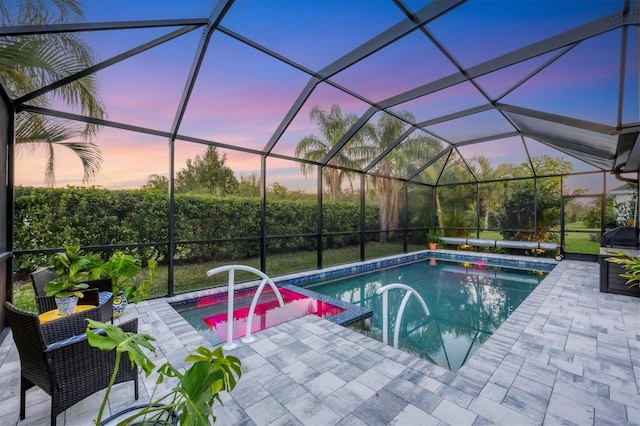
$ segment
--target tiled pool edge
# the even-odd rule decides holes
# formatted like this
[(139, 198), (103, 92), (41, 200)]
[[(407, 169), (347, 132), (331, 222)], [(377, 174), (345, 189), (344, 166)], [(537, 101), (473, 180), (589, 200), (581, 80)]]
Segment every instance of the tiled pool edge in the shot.
[(551, 259), (542, 259), (508, 255), (492, 254), (477, 252), (462, 252), (453, 250), (422, 251), (376, 259), (355, 264), (338, 266), (306, 274), (295, 274), (274, 278), (275, 283), (284, 287), (293, 287), (296, 292), (344, 308), (344, 312), (325, 319), (340, 325), (346, 326), (362, 319), (373, 316), (371, 310), (356, 305), (352, 305), (299, 286), (301, 284), (318, 280), (325, 280), (369, 272), (390, 267), (432, 258), (443, 260), (478, 262), (478, 261), (496, 266), (502, 266), (531, 269), (540, 269), (548, 271), (556, 267), (558, 262)]
[[(274, 283), (282, 287), (286, 287), (294, 292), (334, 306), (342, 309), (343, 311), (334, 315), (323, 317), (327, 320), (341, 326), (347, 326), (363, 319), (372, 317), (373, 313), (371, 309), (348, 303), (341, 300), (293, 285), (284, 285), (274, 279)], [(228, 286), (221, 286), (212, 289), (183, 294), (167, 300), (167, 304), (172, 308), (185, 304), (189, 304), (195, 301), (220, 296), (226, 296), (228, 292)], [(236, 292), (246, 292), (254, 290), (259, 284), (258, 280), (242, 283), (234, 287)]]
[[(299, 286), (305, 283), (320, 280), (334, 279), (340, 277), (363, 273), (432, 258), (443, 260), (464, 261), (475, 262), (479, 261), (490, 265), (521, 268), (550, 270), (559, 263), (551, 259), (466, 251), (448, 250), (424, 250), (405, 254), (401, 254), (343, 265), (337, 265), (321, 269), (272, 277), (272, 281), (277, 285), (285, 287), (292, 287), (293, 291), (326, 303), (342, 308), (343, 312), (324, 319), (339, 325), (346, 326), (372, 316), (372, 310), (356, 305), (350, 304)], [(203, 298), (227, 293), (227, 286), (220, 286), (214, 288), (185, 293), (166, 299), (170, 306), (175, 306)], [(236, 291), (251, 290), (259, 285), (259, 280), (235, 284)]]
[(559, 263), (555, 260), (544, 258), (534, 258), (523, 256), (504, 255), (479, 252), (471, 252), (451, 250), (424, 250), (406, 254), (402, 254), (345, 265), (338, 265), (318, 270), (286, 275), (273, 278), (274, 283), (282, 285), (296, 285), (312, 281), (337, 278), (342, 276), (362, 273), (407, 263), (433, 258), (442, 260), (465, 261), (475, 262), (479, 260), (497, 266), (503, 266), (521, 268), (549, 270)]
[[(445, 260), (464, 261), (474, 261), (479, 260), (485, 263), (490, 263), (494, 265), (535, 269), (544, 269), (549, 270), (559, 263), (552, 259), (487, 253), (450, 250), (439, 250), (434, 251), (428, 250), (419, 251), (406, 254), (401, 254), (360, 262), (331, 266), (325, 268), (271, 277), (275, 284), (283, 285), (295, 285), (320, 279), (331, 279), (346, 275), (366, 272), (397, 265), (433, 258)], [(170, 303), (178, 303), (191, 299), (227, 292), (226, 285), (212, 288), (204, 289), (176, 295), (166, 299)], [(236, 284), (235, 288), (239, 290), (255, 287), (259, 284), (259, 280)]]

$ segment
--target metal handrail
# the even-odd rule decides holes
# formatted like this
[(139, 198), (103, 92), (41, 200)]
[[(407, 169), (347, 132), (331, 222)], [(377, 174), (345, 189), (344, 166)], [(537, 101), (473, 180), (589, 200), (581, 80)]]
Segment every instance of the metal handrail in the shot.
[(207, 276), (211, 276), (219, 273), (228, 271), (228, 290), (227, 323), (227, 342), (221, 347), (226, 350), (231, 350), (237, 347), (233, 340), (233, 323), (235, 272), (236, 270), (249, 272), (259, 276), (262, 280), (256, 291), (251, 303), (248, 315), (245, 336), (241, 341), (245, 343), (250, 343), (256, 340), (251, 334), (251, 330), (253, 315), (260, 295), (266, 283), (268, 283), (275, 293), (279, 303), (280, 307), (285, 306), (280, 292), (275, 284), (266, 274), (259, 270), (249, 266), (241, 265), (225, 265), (207, 271)]
[(395, 325), (393, 347), (398, 348), (400, 325), (405, 308), (409, 298), (413, 294), (417, 297), (423, 308), (427, 316), (429, 316), (430, 312), (422, 297), (412, 287), (399, 283), (394, 283), (382, 287), (376, 290), (376, 294), (382, 294), (383, 338), (383, 343), (388, 345), (388, 291), (392, 289), (402, 289), (407, 290), (400, 305)]

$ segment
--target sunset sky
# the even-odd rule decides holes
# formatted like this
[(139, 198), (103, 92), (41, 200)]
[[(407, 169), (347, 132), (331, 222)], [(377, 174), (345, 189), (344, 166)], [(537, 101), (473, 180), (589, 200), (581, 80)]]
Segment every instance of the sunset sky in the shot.
[[(218, 30), (213, 35), (179, 132), (188, 136), (256, 150), (262, 150), (310, 79), (310, 75), (240, 42)], [(320, 70), (404, 18), (403, 13), (389, 0), (254, 1), (237, 0), (222, 21), (223, 27), (292, 60), (311, 71)], [(426, 26), (462, 66), (471, 66), (574, 27), (621, 10), (623, 0), (555, 1), (532, 1), (483, 0), (466, 3)], [(499, 102), (616, 126), (621, 31), (614, 31), (583, 42)], [(109, 120), (169, 132), (203, 29), (197, 29), (178, 38), (102, 70), (97, 75)], [(416, 31), (334, 76), (331, 80), (375, 102), (457, 72), (453, 64), (420, 32)], [(100, 175), (89, 184), (112, 189), (140, 187), (150, 174), (168, 174), (169, 160), (168, 139), (109, 128), (102, 128), (95, 142), (100, 145), (104, 159)], [(215, 1), (170, 1), (82, 0), (85, 22), (209, 17)], [(318, 133), (308, 114), (315, 104), (326, 110), (338, 103), (344, 113), (363, 114), (370, 105), (327, 84), (319, 84), (272, 152), (292, 156), (297, 142), (304, 136)], [(468, 81), (394, 107), (411, 111), (419, 122), (488, 103)], [(82, 35), (102, 61), (172, 31), (176, 28), (87, 32)], [(453, 142), (512, 130), (496, 111), (487, 112), (432, 126), (430, 130)], [(493, 98), (499, 95), (557, 53), (553, 52), (476, 79), (478, 84)], [(640, 122), (638, 103), (638, 27), (630, 29), (628, 72), (622, 122)], [(512, 140), (460, 147), (461, 154), (470, 156), (480, 153), (496, 162), (522, 162), (527, 158), (519, 137)], [(45, 150), (20, 149), (16, 166), (17, 185), (43, 185), (44, 178)], [(268, 159), (268, 179), (295, 189), (315, 187), (315, 178), (303, 179), (298, 165), (291, 161)], [(81, 185), (81, 165), (75, 155), (57, 148), (56, 186)], [(260, 172), (260, 156), (220, 149), (237, 176)], [(176, 141), (176, 171), (189, 159), (205, 151), (206, 145)], [(530, 150), (555, 155), (555, 151), (532, 140)], [(427, 1), (405, 1), (410, 10), (419, 10)], [(579, 171), (596, 170), (576, 160), (574, 168)]]

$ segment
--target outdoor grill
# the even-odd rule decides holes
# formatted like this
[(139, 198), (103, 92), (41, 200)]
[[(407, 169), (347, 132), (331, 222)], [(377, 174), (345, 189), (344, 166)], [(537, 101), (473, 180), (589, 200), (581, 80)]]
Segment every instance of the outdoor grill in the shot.
[(602, 235), (601, 243), (601, 247), (640, 248), (640, 229), (638, 228), (626, 226), (622, 226), (606, 232)]

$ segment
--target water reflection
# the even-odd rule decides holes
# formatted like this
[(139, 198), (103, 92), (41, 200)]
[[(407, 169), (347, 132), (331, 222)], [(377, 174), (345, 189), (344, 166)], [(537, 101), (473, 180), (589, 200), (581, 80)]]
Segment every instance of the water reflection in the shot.
[[(373, 315), (371, 326), (359, 331), (382, 341), (382, 297), (375, 292), (384, 285), (400, 283), (411, 287), (422, 297), (431, 314), (426, 316), (420, 303), (414, 296), (408, 300), (400, 326), (399, 347), (451, 370), (456, 371), (521, 303), (545, 276), (537, 272), (487, 266), (480, 264), (465, 264), (439, 260), (435, 265), (425, 261), (311, 286), (314, 291), (372, 309)], [(390, 291), (388, 295), (389, 329), (393, 331), (405, 291)]]

